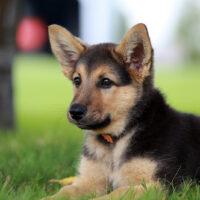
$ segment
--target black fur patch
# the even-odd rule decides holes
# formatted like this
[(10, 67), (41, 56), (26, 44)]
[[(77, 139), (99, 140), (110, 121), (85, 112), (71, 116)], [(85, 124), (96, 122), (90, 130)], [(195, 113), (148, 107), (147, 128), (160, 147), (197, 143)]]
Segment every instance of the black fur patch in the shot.
[(178, 186), (184, 179), (192, 178), (195, 180), (200, 181), (200, 160), (199, 156), (200, 150), (200, 118), (194, 115), (177, 112), (171, 108), (165, 103), (164, 99), (158, 90), (153, 89), (148, 94), (144, 94), (142, 98), (130, 113), (130, 117), (129, 122), (126, 128), (129, 129), (136, 126), (138, 127), (138, 131), (132, 137), (126, 152), (123, 154), (124, 162), (136, 156), (147, 157), (158, 162), (160, 164), (157, 170), (156, 177), (160, 180), (168, 184), (172, 182), (174, 186)]
[(107, 116), (105, 120), (101, 122), (93, 124), (85, 125), (86, 126), (82, 129), (93, 130), (103, 128), (110, 124), (111, 121), (110, 116)]

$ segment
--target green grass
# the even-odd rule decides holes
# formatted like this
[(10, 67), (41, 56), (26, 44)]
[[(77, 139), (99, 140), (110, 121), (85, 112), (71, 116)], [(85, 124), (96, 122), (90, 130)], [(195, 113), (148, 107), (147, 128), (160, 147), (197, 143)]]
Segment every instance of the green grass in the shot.
[[(48, 180), (54, 178), (58, 179), (70, 176), (75, 175), (84, 136), (83, 132), (68, 122), (66, 116), (66, 110), (72, 98), (72, 87), (69, 81), (61, 74), (59, 65), (52, 56), (36, 55), (18, 55), (15, 60), (13, 74), (13, 82), (15, 94), (16, 131), (2, 131), (0, 135), (0, 199), (11, 200), (18, 199), (22, 200), (37, 199), (54, 193), (61, 187), (57, 184), (47, 184)], [(166, 96), (169, 103), (178, 110), (200, 114), (200, 94), (199, 90), (200, 82), (200, 68), (191, 64), (181, 68), (176, 68), (172, 70), (167, 69), (163, 70), (159, 68), (156, 72), (156, 86), (160, 88)], [(186, 184), (181, 191), (172, 194), (168, 199), (172, 200), (179, 199), (198, 199), (200, 196), (200, 191), (199, 187), (195, 185), (191, 188)], [(165, 195), (164, 191), (159, 192), (152, 188), (139, 198), (140, 200), (153, 199), (162, 199)]]

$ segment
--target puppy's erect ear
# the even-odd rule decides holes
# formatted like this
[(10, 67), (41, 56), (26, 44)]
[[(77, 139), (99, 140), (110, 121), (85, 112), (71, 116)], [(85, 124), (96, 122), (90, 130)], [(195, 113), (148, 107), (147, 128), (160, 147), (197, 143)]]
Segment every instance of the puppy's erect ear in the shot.
[(68, 31), (64, 28), (60, 26), (56, 25), (50, 25), (49, 28), (49, 35), (51, 47), (54, 54), (62, 66), (62, 71), (71, 81), (72, 77), (72, 74), (74, 70), (74, 66), (75, 62), (79, 59), (80, 56), (86, 48), (86, 44), (83, 43), (80, 39), (75, 37)]
[(147, 30), (146, 26), (143, 24), (137, 24), (137, 25), (130, 29), (125, 36), (121, 43), (116, 47), (115, 51), (121, 55), (125, 63), (127, 63), (129, 72), (138, 82), (142, 82), (147, 75), (148, 77), (151, 64), (152, 60), (153, 52), (149, 36)]

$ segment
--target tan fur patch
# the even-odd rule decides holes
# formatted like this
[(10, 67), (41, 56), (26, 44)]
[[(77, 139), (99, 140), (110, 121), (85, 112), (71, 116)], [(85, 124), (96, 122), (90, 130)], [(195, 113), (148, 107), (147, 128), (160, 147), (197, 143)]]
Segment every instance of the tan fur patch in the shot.
[(129, 185), (133, 184), (134, 185), (139, 185), (143, 183), (144, 180), (146, 184), (151, 183), (152, 183), (156, 182), (154, 177), (157, 167), (157, 163), (147, 158), (137, 157), (138, 158), (134, 158), (126, 163), (124, 163), (120, 170), (117, 172), (114, 178), (115, 182), (115, 184), (117, 187)]
[(100, 76), (102, 76), (108, 78), (117, 83), (118, 83), (118, 79), (117, 78), (113, 72), (111, 72), (109, 66), (105, 65), (99, 65), (97, 69), (93, 71), (92, 72), (91, 76), (96, 82)]
[(123, 157), (122, 157), (124, 153), (127, 149), (128, 144), (129, 146), (130, 138), (135, 134), (135, 130), (131, 130), (133, 131), (131, 133), (127, 133), (127, 135), (120, 139), (116, 144), (115, 148), (113, 150), (113, 161), (114, 169), (119, 169), (121, 164), (123, 161)]
[(87, 71), (85, 65), (81, 63), (81, 64), (78, 65), (76, 71), (73, 75), (73, 78), (78, 77), (82, 78), (81, 79), (81, 84), (77, 89), (74, 85), (74, 98), (72, 102), (72, 104), (78, 103), (79, 105), (79, 103), (83, 105), (87, 104), (89, 99), (88, 98), (90, 95), (89, 91), (91, 90), (91, 86), (93, 85), (87, 83), (89, 82), (88, 77)]
[(86, 69), (86, 65), (82, 63), (81, 63), (77, 65), (76, 68), (76, 72), (75, 73), (80, 75), (82, 80), (85, 81), (87, 80), (87, 76), (88, 74)]
[(104, 112), (111, 113), (112, 123), (108, 126), (102, 129), (95, 130), (95, 132), (108, 133), (117, 136), (122, 133), (127, 121), (127, 116), (129, 112), (129, 109), (136, 103), (138, 96), (136, 89), (133, 85), (129, 85), (125, 86), (117, 87), (113, 87), (108, 91), (102, 91), (103, 97), (102, 99), (104, 107)]
[(79, 171), (80, 173), (79, 178), (73, 185), (81, 187), (84, 192), (87, 190), (88, 192), (92, 192), (96, 191), (98, 195), (99, 194), (104, 194), (106, 191), (108, 184), (108, 175), (107, 166), (101, 162), (99, 161), (91, 160), (87, 159), (89, 158), (83, 157), (80, 164)]

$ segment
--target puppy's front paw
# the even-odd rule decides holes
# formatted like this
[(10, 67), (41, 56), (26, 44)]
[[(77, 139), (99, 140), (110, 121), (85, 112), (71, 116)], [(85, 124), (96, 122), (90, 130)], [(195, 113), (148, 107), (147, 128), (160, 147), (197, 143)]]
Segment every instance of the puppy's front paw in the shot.
[(75, 197), (82, 195), (78, 193), (80, 192), (79, 191), (76, 186), (70, 185), (71, 186), (66, 186), (60, 189), (60, 191), (54, 195), (53, 196), (49, 196), (42, 199), (43, 200), (55, 200), (59, 199), (58, 200), (62, 198), (62, 199), (65, 198), (70, 197), (70, 199), (78, 199)]

